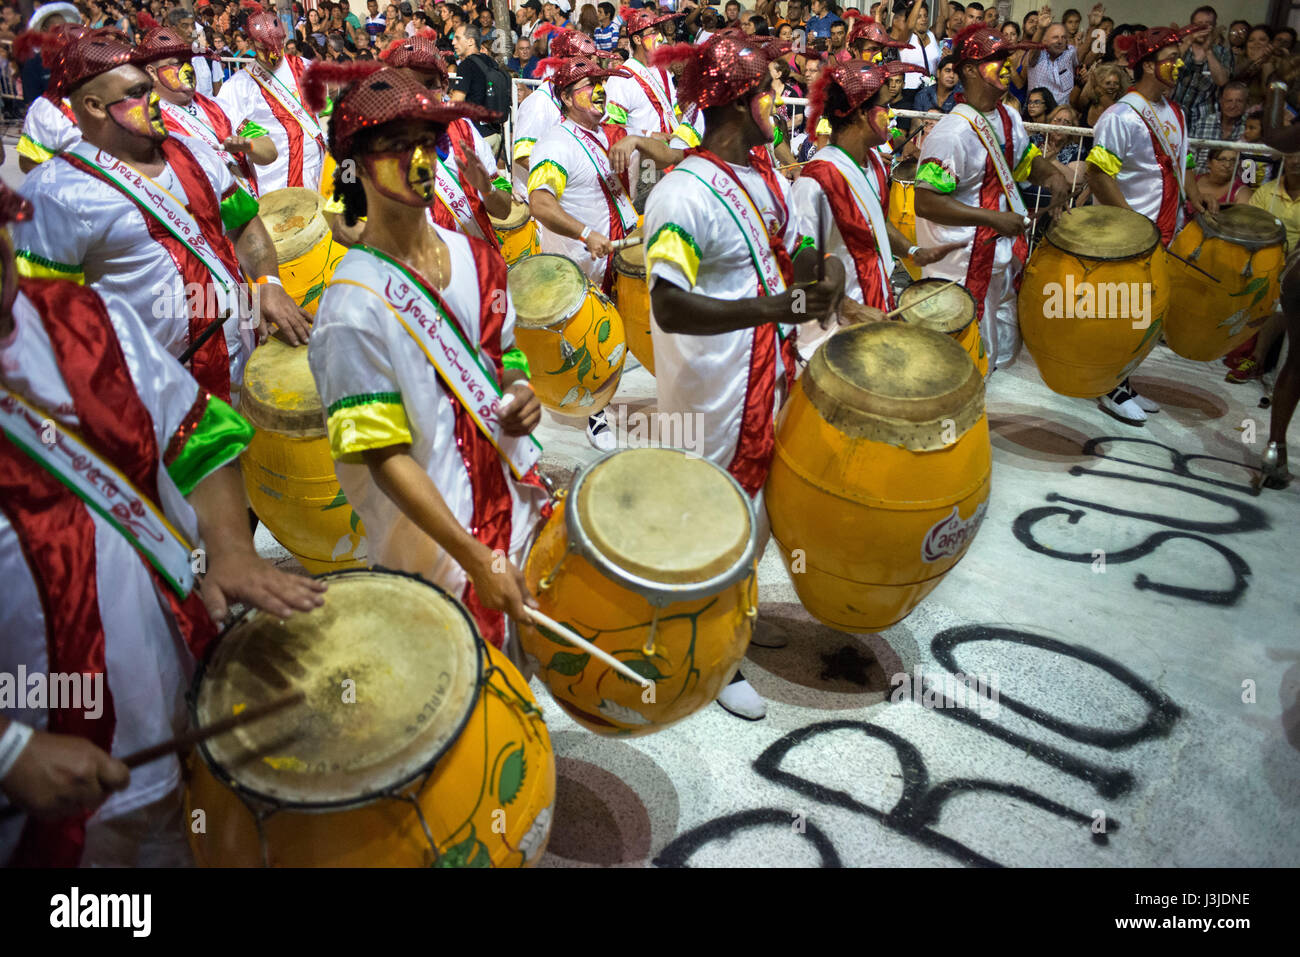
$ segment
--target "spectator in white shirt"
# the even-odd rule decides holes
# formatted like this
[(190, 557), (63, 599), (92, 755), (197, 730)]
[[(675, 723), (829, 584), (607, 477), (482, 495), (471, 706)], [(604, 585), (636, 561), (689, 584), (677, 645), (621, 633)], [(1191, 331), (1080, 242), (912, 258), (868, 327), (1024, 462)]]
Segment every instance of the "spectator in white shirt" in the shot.
[(1075, 48), (1069, 45), (1065, 26), (1060, 23), (1051, 23), (1044, 28), (1044, 18), (1040, 15), (1039, 26), (1035, 41), (1045, 43), (1046, 49), (1029, 52), (1027, 62), (1029, 68), (1028, 79), (1028, 88), (1044, 87), (1050, 90), (1058, 103), (1069, 102), (1075, 86), (1075, 79), (1078, 63)]

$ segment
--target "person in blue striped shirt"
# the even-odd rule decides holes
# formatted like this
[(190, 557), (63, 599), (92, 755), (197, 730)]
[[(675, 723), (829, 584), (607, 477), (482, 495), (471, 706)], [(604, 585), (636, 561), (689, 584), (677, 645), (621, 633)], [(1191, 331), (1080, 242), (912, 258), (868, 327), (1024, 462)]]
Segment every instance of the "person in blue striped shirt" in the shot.
[(598, 26), (593, 33), (593, 38), (598, 50), (612, 55), (617, 47), (621, 25), (621, 21), (617, 18), (615, 9), (612, 3), (606, 2), (600, 2), (597, 7)]

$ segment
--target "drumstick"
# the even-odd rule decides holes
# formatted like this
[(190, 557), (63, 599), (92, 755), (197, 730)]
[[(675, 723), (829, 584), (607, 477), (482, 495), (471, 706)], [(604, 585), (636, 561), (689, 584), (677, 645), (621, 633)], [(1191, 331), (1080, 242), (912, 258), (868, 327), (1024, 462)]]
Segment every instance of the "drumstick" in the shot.
[(1168, 255), (1183, 263), (1196, 271), (1218, 283), (1223, 282), (1218, 278), (1188, 260), (1166, 249)]
[(617, 251), (622, 249), (636, 246), (641, 244), (645, 241), (643, 236), (629, 236), (622, 239), (611, 241), (610, 245), (612, 250)]
[(924, 302), (951, 287), (958, 284), (959, 280), (952, 280), (938, 287), (937, 288), (903, 307), (900, 307), (885, 314), (885, 319), (890, 319), (894, 318), (917, 305)]
[[(299, 690), (278, 699), (184, 733), (169, 740), (134, 752), (120, 759), (130, 770), (160, 759), (174, 753), (181, 753), (208, 739), (259, 721), (288, 707), (301, 703), (306, 698), (305, 691)], [(0, 810), (0, 820), (8, 819), (23, 813), (16, 805)]]
[(178, 361), (183, 365), (188, 362), (199, 348), (220, 329), (228, 317), (220, 316), (215, 319), (205, 328), (196, 341), (189, 346), (180, 356)]
[(556, 621), (538, 610), (525, 606), (526, 613), (533, 619), (534, 623), (545, 627), (554, 632), (567, 641), (579, 647), (603, 661), (626, 677), (645, 687), (651, 684), (650, 680), (638, 674), (621, 661), (575, 633), (574, 631)]

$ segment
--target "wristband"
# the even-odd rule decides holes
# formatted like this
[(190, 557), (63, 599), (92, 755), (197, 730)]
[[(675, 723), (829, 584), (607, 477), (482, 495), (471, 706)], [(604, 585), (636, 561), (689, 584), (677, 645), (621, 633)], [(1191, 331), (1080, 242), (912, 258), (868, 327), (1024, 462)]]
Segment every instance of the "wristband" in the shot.
[(278, 276), (265, 275), (256, 279), (255, 281), (257, 285), (270, 284), (283, 288), (283, 284), (281, 280)]
[(915, 258), (916, 253), (920, 251), (921, 247), (918, 245), (913, 245), (908, 248), (907, 253), (907, 258), (911, 259)]
[(579, 237), (580, 241), (585, 242), (592, 231), (592, 227), (588, 225), (584, 227)]
[(30, 726), (11, 720), (4, 733), (0, 735), (0, 782), (6, 777), (33, 736), (34, 731)]

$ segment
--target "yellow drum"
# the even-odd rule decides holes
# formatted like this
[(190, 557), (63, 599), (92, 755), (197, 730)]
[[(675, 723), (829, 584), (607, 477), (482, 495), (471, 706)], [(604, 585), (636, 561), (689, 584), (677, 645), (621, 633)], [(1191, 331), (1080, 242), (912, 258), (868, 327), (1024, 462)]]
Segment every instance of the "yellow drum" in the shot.
[(258, 430), (240, 460), (246, 489), (254, 512), (273, 534), (310, 572), (319, 573), (363, 565), (366, 554), (364, 529), (341, 490), (335, 474), (322, 407), (308, 363), (307, 347), (291, 347), (273, 338), (254, 350), (246, 367), (241, 412)]
[(325, 606), (283, 621), (254, 611), (231, 630), (196, 677), (191, 695), (193, 722), (203, 726), (301, 689), (305, 702), (200, 745), (188, 789), (189, 821), (201, 810), (204, 829), (190, 836), (197, 861), (204, 866), (475, 867), (534, 865), (545, 850), (556, 792), (555, 763), (546, 726), (522, 676), (505, 657), (482, 641), (466, 611), (443, 591), (419, 579), (391, 572), (359, 571), (330, 574)]
[(509, 216), (502, 221), (490, 216), (503, 256), (508, 265), (520, 259), (540, 252), (540, 238), (536, 221), (531, 219), (529, 204), (513, 200)]
[(756, 577), (757, 526), (749, 498), (729, 473), (708, 461), (674, 449), (646, 448), (612, 452), (581, 471), (538, 536), (525, 564), (525, 576), (544, 613), (567, 625), (653, 683), (642, 687), (545, 629), (520, 629), (522, 647), (540, 663), (540, 674), (558, 703), (583, 726), (606, 735), (638, 735), (657, 731), (706, 707), (731, 679), (748, 646), (757, 612)]
[(970, 292), (961, 284), (949, 286), (947, 280), (925, 279), (912, 284), (899, 295), (898, 305), (903, 311), (899, 317), (902, 321), (948, 335), (959, 343), (975, 362), (981, 377), (988, 378), (988, 358), (979, 325), (975, 320), (976, 304)]
[(326, 150), (322, 166), (322, 174), (319, 191), (327, 203), (333, 199), (334, 191), (334, 181), (337, 164), (333, 156)]
[(314, 315), (326, 282), (347, 250), (333, 240), (328, 222), (323, 214), (325, 201), (319, 193), (305, 188), (287, 188), (264, 194), (259, 201), (259, 215), (275, 246), (281, 280), (286, 292), (307, 311)]
[(1216, 282), (1174, 257), (1167, 258), (1172, 290), (1164, 335), (1171, 349), (1184, 358), (1202, 361), (1217, 360), (1253, 336), (1268, 319), (1280, 295), (1280, 281), (1285, 258), (1286, 231), (1281, 221), (1265, 210), (1247, 205), (1236, 204), (1223, 207), (1215, 216), (1200, 215), (1181, 230), (1170, 246), (1170, 251), (1220, 280)]
[[(907, 239), (910, 244), (916, 244), (916, 218), (915, 213), (914, 186), (917, 167), (917, 161), (913, 159), (902, 162), (892, 169), (890, 180), (888, 219)], [(922, 270), (905, 258), (900, 260), (913, 280), (919, 280)]]
[(968, 353), (950, 337), (918, 326), (889, 322), (844, 327), (822, 345), (797, 383), (778, 421), (775, 456), (764, 494), (773, 533), (803, 606), (822, 623), (846, 632), (875, 632), (901, 621), (964, 555), (983, 519), (990, 486), (991, 453), (982, 379)]
[[(639, 244), (617, 251), (614, 260), (616, 275), (614, 289), (616, 304), (623, 322), (629, 351), (652, 376), (655, 370), (650, 317), (650, 300), (646, 277), (644, 245)], [(630, 235), (640, 237), (643, 233), (638, 229)]]
[(515, 341), (529, 361), (532, 385), (541, 403), (554, 412), (570, 416), (588, 416), (604, 408), (617, 390), (626, 351), (623, 323), (612, 302), (590, 283), (576, 264), (561, 255), (539, 254), (523, 258), (508, 269), (508, 287), (516, 312)]
[(1024, 273), (1018, 299), (1019, 319), (1023, 340), (1047, 386), (1059, 394), (1078, 397), (1095, 397), (1109, 393), (1137, 368), (1159, 340), (1169, 303), (1168, 260), (1153, 222), (1132, 210), (1103, 205), (1071, 208), (1058, 217), (1032, 255)]

